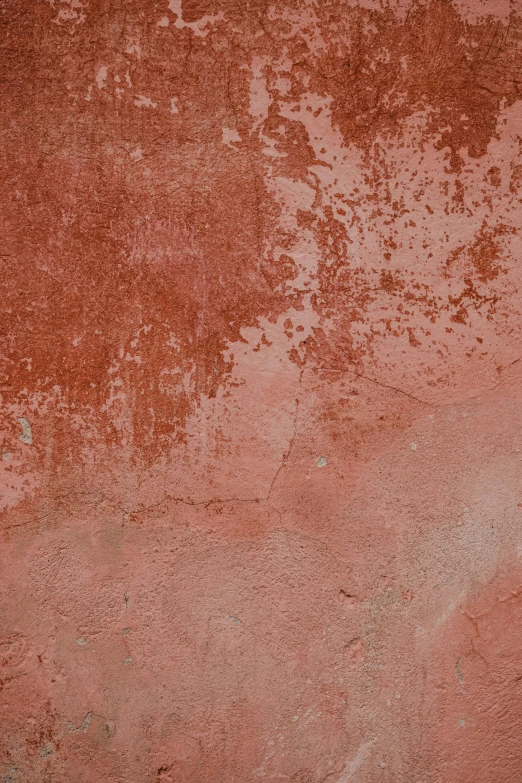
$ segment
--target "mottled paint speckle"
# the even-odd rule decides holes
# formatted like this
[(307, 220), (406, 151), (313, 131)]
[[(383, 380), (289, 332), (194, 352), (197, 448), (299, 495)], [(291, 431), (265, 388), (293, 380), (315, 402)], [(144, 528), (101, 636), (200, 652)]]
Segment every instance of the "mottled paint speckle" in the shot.
[(0, 3), (1, 81), (0, 411), (0, 781), (23, 782), (243, 783), (279, 780), (294, 783), (517, 783), (522, 779), (520, 687), (522, 566), (522, 311), (520, 305), (522, 241), (522, 7), (517, 0), (360, 1), (315, 0), (4, 0)]

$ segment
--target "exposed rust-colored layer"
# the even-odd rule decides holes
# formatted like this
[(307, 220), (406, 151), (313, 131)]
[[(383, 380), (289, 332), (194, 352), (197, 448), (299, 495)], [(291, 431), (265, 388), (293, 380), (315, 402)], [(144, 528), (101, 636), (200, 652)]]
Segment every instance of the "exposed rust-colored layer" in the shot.
[(300, 0), (272, 4), (259, 0), (5, 0), (1, 5), (2, 190), (0, 405), (2, 412), (0, 483), (3, 581), (0, 590), (0, 779), (7, 783), (124, 781), (238, 783), (280, 779), (300, 783), (451, 783), (518, 783), (522, 777), (519, 698), (521, 565), (520, 421), (522, 198), (521, 6), (490, 0), (379, 3)]

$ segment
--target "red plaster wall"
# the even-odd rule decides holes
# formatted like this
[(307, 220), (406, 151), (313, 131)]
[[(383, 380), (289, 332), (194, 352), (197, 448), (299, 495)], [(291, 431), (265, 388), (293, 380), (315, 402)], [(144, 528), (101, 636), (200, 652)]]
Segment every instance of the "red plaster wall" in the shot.
[(519, 783), (522, 779), (522, 280), (522, 4), (505, 0), (353, 0), (3, 0), (0, 4), (2, 129), (0, 363), (1, 445), (0, 478), (0, 782), (5, 783), (160, 783)]

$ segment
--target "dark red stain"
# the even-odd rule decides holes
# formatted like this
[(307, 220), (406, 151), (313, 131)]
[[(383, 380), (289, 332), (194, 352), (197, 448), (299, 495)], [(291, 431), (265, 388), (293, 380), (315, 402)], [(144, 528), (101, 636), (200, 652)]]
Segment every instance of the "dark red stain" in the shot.
[(471, 273), (480, 282), (485, 284), (496, 279), (500, 273), (507, 271), (502, 265), (503, 250), (500, 237), (515, 233), (514, 229), (503, 224), (499, 224), (491, 228), (485, 224), (476, 235), (474, 241), (469, 247), (460, 247), (451, 253), (446, 262), (448, 274), (451, 274), (452, 267), (460, 262), (464, 267), (467, 274)]
[(463, 165), (459, 152), (464, 149), (473, 157), (484, 155), (489, 141), (495, 136), (498, 111), (503, 100), (509, 105), (520, 98), (520, 64), (517, 57), (517, 47), (520, 34), (519, 21), (515, 16), (506, 24), (486, 21), (476, 24), (465, 23), (450, 2), (444, 1), (413, 5), (400, 20), (391, 9), (380, 11), (350, 9), (336, 2), (320, 3), (318, 10), (325, 39), (332, 43), (331, 50), (313, 65), (314, 86), (334, 97), (333, 115), (347, 143), (354, 142), (369, 149), (377, 134), (399, 134), (406, 119), (419, 110), (427, 110), (429, 132), (441, 138), (435, 144), (441, 149), (447, 149), (449, 165), (456, 171)]
[[(117, 5), (89, 9), (90, 23), (74, 35), (50, 23), (51, 8), (29, 4), (13, 18), (7, 30), (4, 95), (9, 105), (10, 126), (4, 138), (4, 212), (7, 231), (4, 245), (2, 331), (4, 338), (2, 384), (10, 400), (31, 391), (50, 393), (57, 388), (67, 403), (83, 411), (94, 411), (108, 440), (121, 437), (111, 419), (122, 415), (120, 404), (105, 416), (101, 412), (117, 375), (122, 381), (130, 425), (140, 449), (160, 449), (173, 440), (183, 438), (183, 424), (199, 395), (213, 396), (232, 368), (222, 355), (227, 342), (240, 340), (240, 328), (287, 308), (282, 285), (289, 268), (262, 258), (262, 247), (277, 212), (267, 197), (255, 143), (247, 143), (238, 151), (230, 151), (221, 143), (221, 122), (234, 114), (231, 91), (241, 89), (241, 74), (228, 46), (224, 54), (195, 40), (192, 31), (178, 31), (166, 38), (156, 35), (158, 12), (148, 7), (149, 30), (140, 3), (127, 4), (124, 15)], [(124, 102), (100, 92), (87, 102), (88, 88), (102, 62), (110, 62), (108, 79), (121, 78), (130, 70), (134, 88)], [(131, 32), (138, 23), (146, 28), (142, 62), (138, 66), (120, 50), (114, 63), (112, 36)], [(159, 90), (163, 100), (157, 112), (136, 108), (134, 96), (143, 92), (156, 97)], [(178, 95), (183, 121), (170, 113), (169, 93)], [(144, 158), (136, 161), (130, 155), (139, 146)]]
[[(277, 228), (278, 209), (265, 187), (266, 163), (248, 111), (248, 60), (254, 54), (277, 60), (283, 53), (292, 60), (290, 97), (297, 99), (308, 89), (332, 96), (332, 116), (347, 145), (358, 144), (365, 152), (376, 201), (388, 202), (396, 219), (404, 214), (400, 203), (394, 204), (380, 153), (372, 148), (378, 134), (400, 137), (402, 124), (416, 111), (428, 111), (428, 135), (436, 146), (447, 150), (450, 170), (461, 169), (461, 150), (480, 157), (495, 134), (499, 108), (518, 99), (517, 22), (469, 25), (447, 1), (414, 6), (402, 20), (388, 10), (376, 12), (329, 2), (315, 6), (320, 34), (328, 42), (327, 51), (313, 52), (302, 33), (289, 37), (290, 24), (260, 2), (182, 3), (185, 23), (223, 11), (227, 21), (214, 23), (204, 39), (187, 29), (157, 27), (164, 3), (91, 3), (83, 25), (51, 23), (59, 7), (27, 1), (3, 4), (2, 104), (8, 121), (3, 133), (3, 220), (1, 333), (3, 337), (1, 382), (7, 402), (31, 393), (60, 394), (62, 401), (94, 419), (109, 443), (123, 437), (113, 418), (126, 418), (136, 449), (153, 453), (184, 437), (183, 423), (203, 394), (212, 398), (229, 377), (232, 360), (223, 354), (227, 343), (241, 341), (241, 327), (256, 325), (261, 315), (273, 318), (299, 300), (284, 289), (297, 272), (288, 254), (276, 262), (269, 249), (277, 243), (290, 248), (294, 237)], [(351, 260), (349, 234), (328, 205), (301, 219), (315, 232), (321, 252), (315, 308), (323, 315), (334, 314), (339, 327), (330, 341), (320, 330), (292, 356), (301, 363), (305, 354), (313, 365), (359, 366), (370, 348), (354, 350), (351, 325), (364, 321), (367, 305), (379, 295), (375, 282)], [(277, 113), (281, 97), (269, 66), (265, 70), (273, 104), (263, 130), (285, 157), (273, 161), (274, 173), (309, 181), (308, 167), (317, 163), (304, 126)], [(500, 268), (495, 229), (485, 229), (467, 253), (479, 282), (493, 281)], [(410, 288), (410, 295), (435, 312), (453, 305)], [(242, 139), (232, 151), (222, 144), (222, 124), (236, 129)], [(112, 390), (124, 392), (125, 400), (102, 412)], [(391, 234), (382, 247), (385, 262), (398, 249)], [(158, 104), (155, 110), (135, 106), (141, 94)], [(109, 89), (96, 87), (95, 77), (104, 66)], [(382, 291), (392, 295), (390, 273), (384, 273)], [(180, 113), (170, 113), (170, 97), (175, 95)], [(113, 87), (133, 85), (118, 99)], [(128, 47), (139, 36), (140, 57)], [(390, 322), (401, 318), (392, 302)], [(499, 174), (491, 169), (490, 180), (497, 185)], [(452, 318), (464, 318), (458, 305)]]

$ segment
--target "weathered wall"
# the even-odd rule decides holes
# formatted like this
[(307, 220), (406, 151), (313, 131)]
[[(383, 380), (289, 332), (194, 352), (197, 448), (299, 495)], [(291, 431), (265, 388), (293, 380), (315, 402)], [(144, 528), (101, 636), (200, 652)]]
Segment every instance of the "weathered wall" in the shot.
[(519, 783), (522, 779), (522, 325), (520, 292), (522, 268), (522, 7), (499, 0), (439, 0), (390, 4), (366, 0), (1, 0), (1, 105), (2, 109), (1, 378), (0, 780), (4, 783), (166, 783), (324, 783)]

